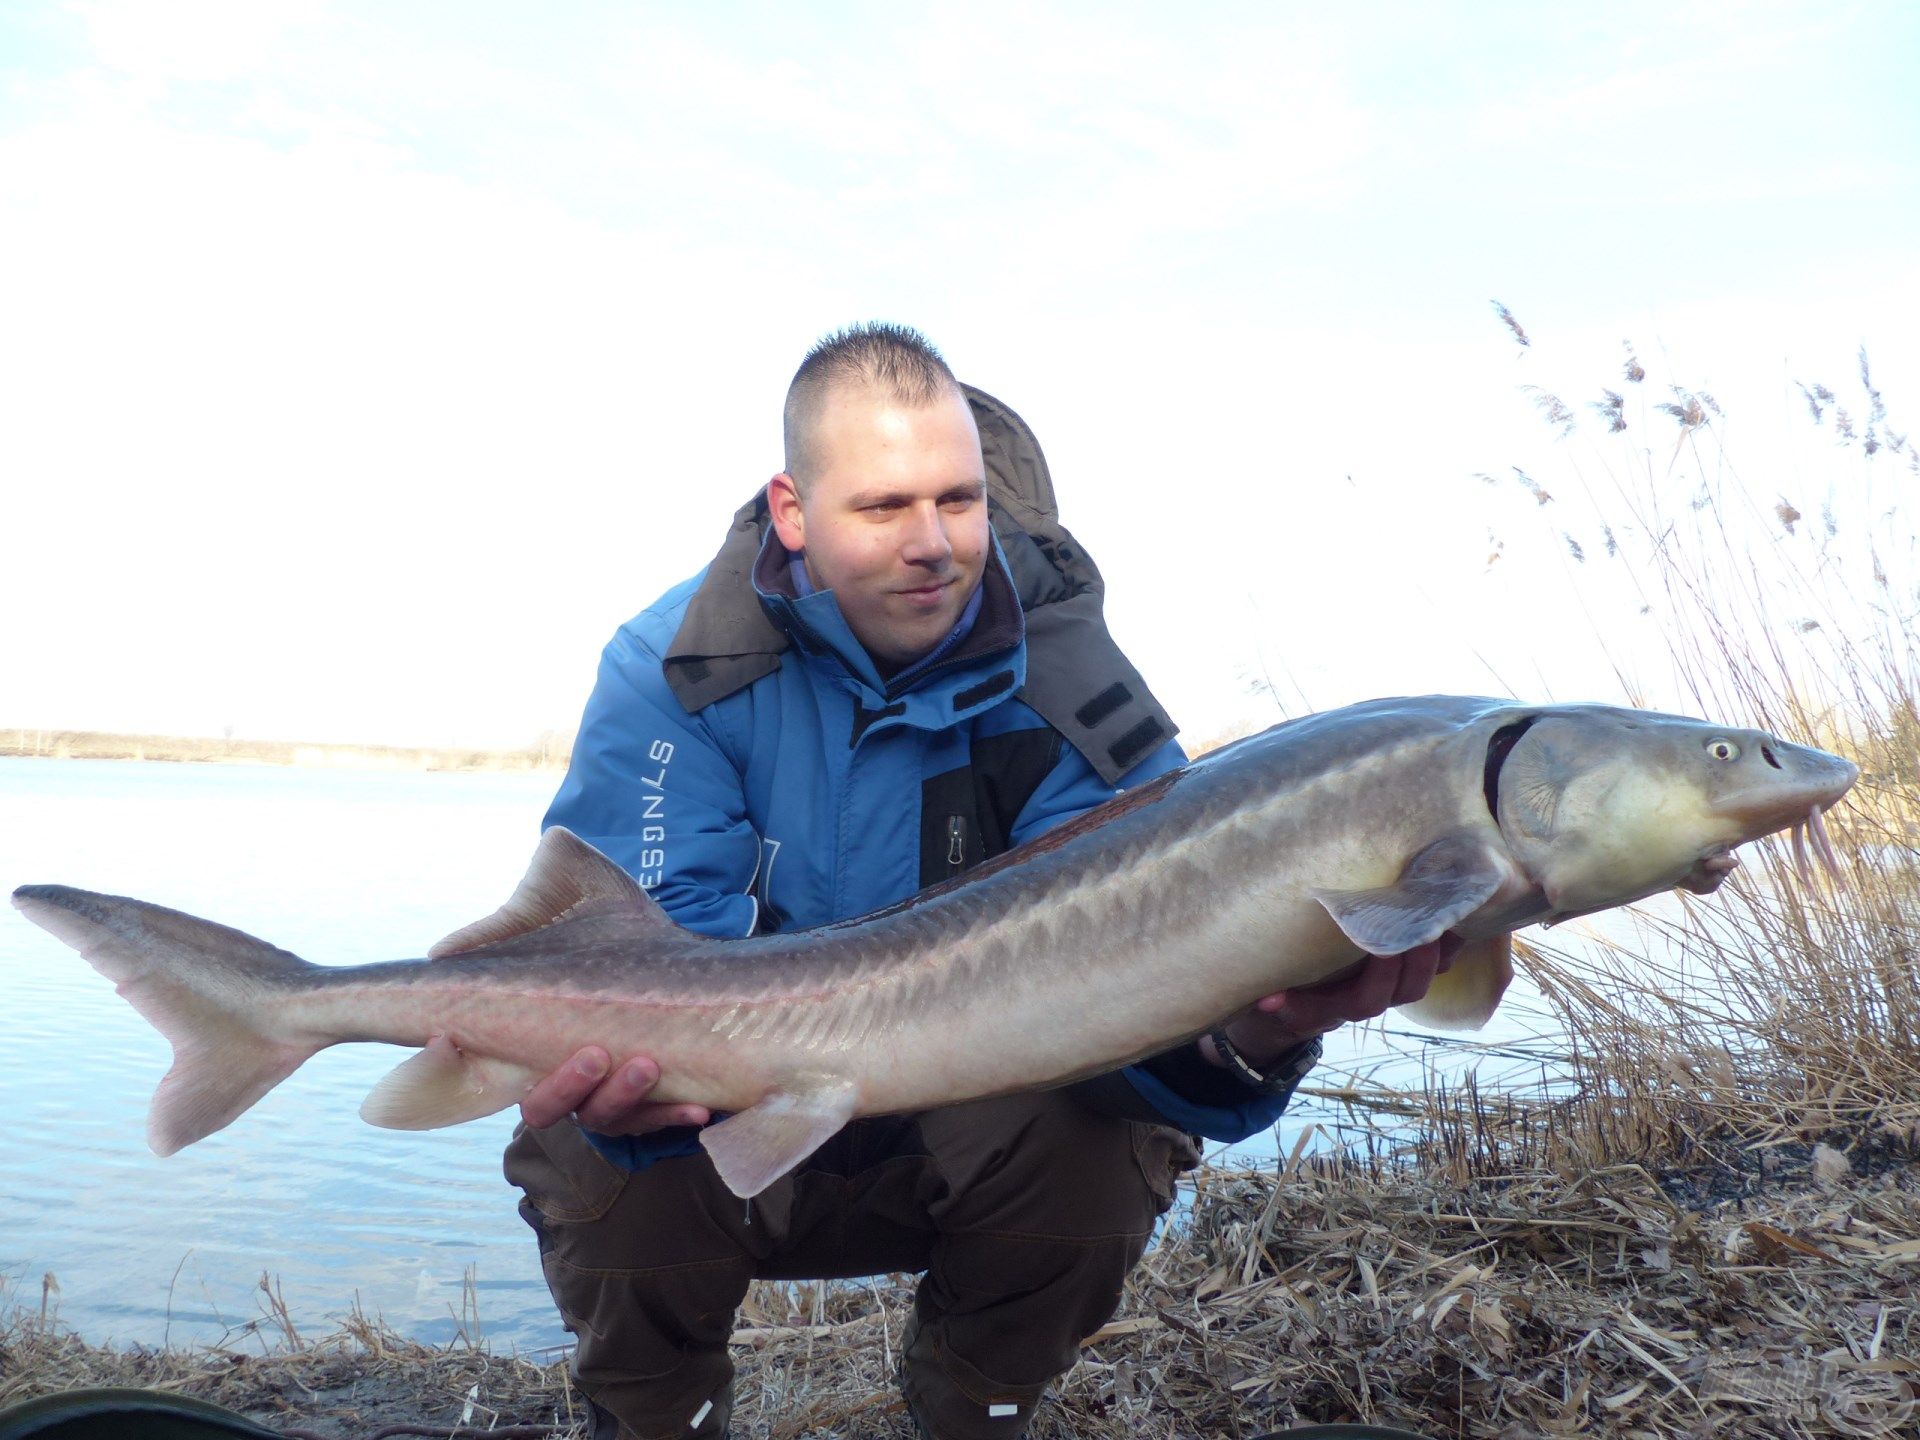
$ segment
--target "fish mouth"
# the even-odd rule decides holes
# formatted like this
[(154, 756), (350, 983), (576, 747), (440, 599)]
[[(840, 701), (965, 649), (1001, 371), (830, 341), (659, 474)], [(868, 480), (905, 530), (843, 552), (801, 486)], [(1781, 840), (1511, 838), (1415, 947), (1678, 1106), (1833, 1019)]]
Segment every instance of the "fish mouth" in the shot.
[(1715, 892), (1741, 864), (1731, 846), (1719, 846), (1702, 856), (1678, 882), (1678, 887), (1699, 895), (1706, 895)]
[[(1836, 890), (1846, 888), (1846, 875), (1823, 819), (1823, 808), (1816, 804), (1809, 808), (1805, 816), (1792, 822), (1790, 842), (1794, 868), (1801, 881), (1810, 884), (1814, 881), (1814, 866), (1809, 857), (1809, 836), (1813, 856)], [(1721, 845), (1705, 853), (1679, 883), (1680, 887), (1696, 894), (1711, 894), (1741, 865), (1731, 845)]]

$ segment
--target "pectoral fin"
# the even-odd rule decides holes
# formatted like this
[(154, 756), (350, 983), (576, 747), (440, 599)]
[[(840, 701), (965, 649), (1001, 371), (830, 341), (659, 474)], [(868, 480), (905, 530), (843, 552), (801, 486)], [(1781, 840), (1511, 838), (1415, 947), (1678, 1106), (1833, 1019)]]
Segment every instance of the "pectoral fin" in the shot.
[(1507, 868), (1482, 839), (1472, 835), (1457, 835), (1438, 840), (1415, 856), (1392, 885), (1362, 890), (1315, 889), (1312, 893), (1351, 941), (1368, 954), (1397, 955), (1432, 941), (1492, 899), (1507, 878)]
[(423, 1049), (389, 1072), (366, 1097), (360, 1112), (363, 1119), (376, 1126), (404, 1130), (424, 1130), (454, 1125), (492, 1114), (519, 1102), (542, 1076), (541, 1071), (461, 1051), (447, 1036), (437, 1036)]
[(708, 1152), (719, 1175), (736, 1196), (749, 1199), (799, 1164), (852, 1118), (856, 1096), (853, 1082), (837, 1077), (823, 1077), (810, 1084), (772, 1091), (756, 1104), (701, 1132), (700, 1142)]
[(1503, 933), (1467, 945), (1457, 954), (1449, 971), (1436, 977), (1423, 999), (1399, 1008), (1399, 1013), (1420, 1025), (1443, 1029), (1478, 1029), (1492, 1016), (1513, 976), (1510, 935)]

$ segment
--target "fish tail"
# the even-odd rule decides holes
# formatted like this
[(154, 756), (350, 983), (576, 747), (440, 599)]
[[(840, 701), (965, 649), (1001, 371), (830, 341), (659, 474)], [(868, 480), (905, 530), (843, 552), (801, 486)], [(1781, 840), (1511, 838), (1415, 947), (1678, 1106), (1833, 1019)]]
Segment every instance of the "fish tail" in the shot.
[(79, 952), (171, 1043), (175, 1062), (155, 1092), (148, 1115), (147, 1140), (154, 1153), (165, 1156), (230, 1124), (326, 1043), (295, 1034), (275, 1035), (269, 1031), (279, 1005), (316, 967), (245, 933), (150, 903), (59, 886), (35, 885), (15, 890), (12, 903), (25, 915)]

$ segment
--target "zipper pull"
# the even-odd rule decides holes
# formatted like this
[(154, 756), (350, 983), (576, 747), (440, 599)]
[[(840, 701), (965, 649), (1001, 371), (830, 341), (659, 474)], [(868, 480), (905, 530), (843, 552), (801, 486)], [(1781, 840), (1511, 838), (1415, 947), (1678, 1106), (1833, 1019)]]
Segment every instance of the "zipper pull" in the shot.
[(959, 874), (965, 863), (966, 817), (958, 815), (949, 817), (947, 828), (949, 840), (949, 849), (947, 858), (950, 874)]

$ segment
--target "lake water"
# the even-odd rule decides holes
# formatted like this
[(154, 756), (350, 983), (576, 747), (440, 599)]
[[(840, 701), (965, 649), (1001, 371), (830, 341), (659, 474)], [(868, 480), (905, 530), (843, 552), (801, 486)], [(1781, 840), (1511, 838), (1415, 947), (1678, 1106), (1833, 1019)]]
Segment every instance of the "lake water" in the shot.
[[(325, 1334), (356, 1302), (405, 1334), (434, 1343), (459, 1333), (463, 1277), (473, 1274), (480, 1332), (496, 1349), (530, 1351), (565, 1342), (498, 1161), (515, 1114), (422, 1134), (372, 1129), (356, 1115), (365, 1092), (402, 1057), (389, 1046), (342, 1046), (322, 1052), (228, 1129), (162, 1161), (144, 1145), (147, 1098), (170, 1062), (167, 1044), (68, 949), (8, 907), (0, 907), (0, 1007), (8, 1040), (0, 1049), (0, 1308), (39, 1309), (44, 1274), (56, 1277), (58, 1318), (86, 1339), (127, 1343), (253, 1343), (243, 1331), (263, 1317), (259, 1280), (272, 1275), (303, 1334)], [(0, 889), (51, 881), (148, 899), (245, 929), (317, 963), (350, 964), (422, 954), (435, 939), (495, 909), (524, 872), (556, 774), (449, 774), (0, 758)], [(1348, 1067), (1416, 1075), (1420, 1040), (1372, 1033), (1339, 1036), (1317, 1081)], [(1298, 1104), (1277, 1131), (1235, 1152), (1268, 1161), (1318, 1115)], [(1487, 1040), (1515, 1042), (1537, 1025), (1520, 985)], [(1489, 1062), (1504, 1069), (1528, 1067), (1523, 1047)]]

